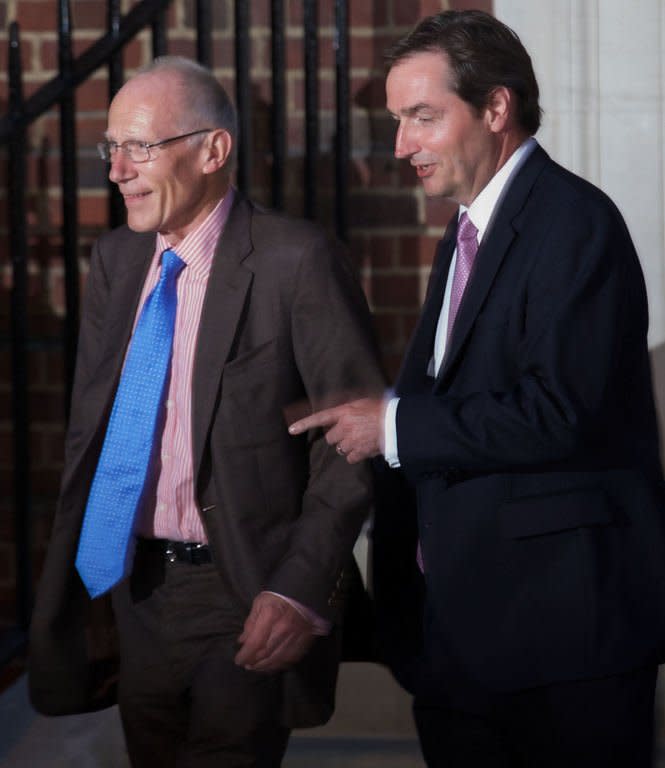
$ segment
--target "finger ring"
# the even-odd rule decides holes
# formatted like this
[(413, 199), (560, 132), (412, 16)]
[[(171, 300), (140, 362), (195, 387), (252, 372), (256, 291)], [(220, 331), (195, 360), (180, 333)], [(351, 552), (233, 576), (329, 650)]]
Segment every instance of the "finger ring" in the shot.
[(342, 449), (340, 444), (337, 444), (336, 446), (336, 450), (337, 454), (341, 456), (345, 456), (346, 455), (344, 450)]

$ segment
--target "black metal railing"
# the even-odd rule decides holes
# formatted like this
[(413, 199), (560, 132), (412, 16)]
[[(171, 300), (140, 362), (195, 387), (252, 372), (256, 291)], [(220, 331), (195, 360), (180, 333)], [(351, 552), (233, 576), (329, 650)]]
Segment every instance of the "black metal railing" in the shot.
[[(0, 666), (23, 647), (31, 613), (33, 572), (31, 553), (31, 468), (28, 395), (28, 268), (27, 187), (28, 129), (35, 120), (56, 106), (59, 110), (62, 218), (61, 241), (65, 280), (65, 314), (62, 343), (65, 375), (63, 414), (67, 415), (73, 377), (79, 318), (79, 241), (76, 114), (76, 89), (98, 69), (107, 67), (109, 102), (123, 83), (122, 48), (143, 29), (151, 28), (153, 57), (168, 52), (166, 13), (172, 0), (142, 0), (123, 16), (120, 11), (120, 0), (107, 0), (107, 32), (76, 58), (73, 53), (73, 30), (70, 0), (58, 0), (58, 74), (28, 98), (24, 98), (19, 25), (12, 21), (9, 31), (9, 101), (7, 114), (0, 119), (0, 144), (8, 148), (8, 219), (12, 277), (10, 313), (13, 441), (14, 517), (16, 540), (16, 627), (0, 637)], [(334, 0), (336, 13), (335, 50), (336, 61), (335, 224), (338, 237), (347, 240), (348, 163), (350, 158), (348, 0)], [(311, 219), (318, 217), (317, 178), (319, 154), (318, 17), (317, 0), (303, 0), (303, 35), (305, 79), (305, 140), (303, 214)], [(272, 65), (271, 196), (273, 206), (281, 210), (285, 203), (288, 133), (285, 78), (285, 0), (271, 0)], [(253, 149), (251, 99), (251, 17), (249, 0), (235, 0), (235, 95), (239, 116), (237, 183), (242, 192), (250, 190)], [(213, 68), (212, 19), (213, 0), (195, 0), (197, 60)], [(116, 192), (109, 187), (109, 226), (117, 226), (124, 218), (123, 204)]]

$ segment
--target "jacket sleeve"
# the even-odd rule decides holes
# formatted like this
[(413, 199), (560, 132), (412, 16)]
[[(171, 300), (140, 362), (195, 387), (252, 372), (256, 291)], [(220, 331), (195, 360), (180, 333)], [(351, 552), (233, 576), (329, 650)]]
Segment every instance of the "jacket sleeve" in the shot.
[[(316, 410), (363, 396), (381, 394), (385, 385), (379, 368), (366, 300), (346, 256), (320, 235), (313, 238), (304, 248), (294, 288), (291, 315), (291, 333), (295, 360), (311, 409)], [(308, 477), (302, 500), (301, 514), (293, 526), (287, 552), (271, 575), (268, 589), (297, 600), (325, 618), (334, 617), (337, 592), (343, 583), (342, 573), (364, 520), (368, 516), (371, 500), (371, 477), (367, 462), (351, 466), (325, 442), (323, 430), (312, 434), (291, 439), (308, 441)]]

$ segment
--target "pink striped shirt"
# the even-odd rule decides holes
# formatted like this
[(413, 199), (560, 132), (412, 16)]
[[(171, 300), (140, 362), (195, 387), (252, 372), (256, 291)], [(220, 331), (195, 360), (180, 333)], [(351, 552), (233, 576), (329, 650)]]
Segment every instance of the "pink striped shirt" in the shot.
[[(233, 189), (229, 188), (228, 192), (200, 226), (189, 234), (173, 249), (186, 264), (177, 281), (178, 304), (176, 317), (170, 381), (165, 405), (166, 413), (160, 451), (161, 455), (161, 469), (157, 479), (154, 509), (148, 507), (142, 511), (137, 527), (138, 535), (179, 541), (208, 542), (194, 496), (191, 416), (192, 374), (195, 349), (206, 288), (216, 246), (229, 215), (234, 195)], [(171, 246), (161, 234), (157, 234), (155, 252), (143, 289), (137, 313), (137, 318), (148, 295), (158, 281), (161, 268), (161, 253)]]

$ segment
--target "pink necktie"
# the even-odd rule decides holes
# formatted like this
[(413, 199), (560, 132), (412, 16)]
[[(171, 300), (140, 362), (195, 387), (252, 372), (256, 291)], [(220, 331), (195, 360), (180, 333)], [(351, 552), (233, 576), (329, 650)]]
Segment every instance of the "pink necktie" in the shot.
[(447, 331), (447, 342), (448, 344), (454, 323), (473, 265), (478, 249), (477, 235), (478, 231), (465, 211), (459, 221), (457, 235), (457, 255), (449, 308)]

